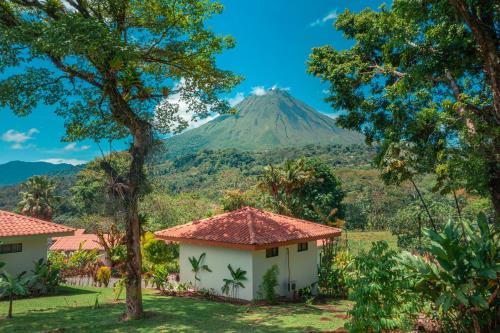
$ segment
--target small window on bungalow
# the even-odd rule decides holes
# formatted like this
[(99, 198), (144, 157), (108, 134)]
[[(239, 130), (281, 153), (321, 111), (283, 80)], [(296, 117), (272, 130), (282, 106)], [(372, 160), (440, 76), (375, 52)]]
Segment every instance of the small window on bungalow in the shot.
[(302, 243), (298, 243), (298, 252), (307, 251), (308, 249), (308, 243), (306, 242)]
[(278, 247), (273, 247), (275, 248), (270, 248), (266, 249), (266, 258), (274, 257), (278, 256)]
[(11, 244), (0, 244), (0, 254), (4, 254), (13, 253), (22, 252), (22, 243), (13, 243)]

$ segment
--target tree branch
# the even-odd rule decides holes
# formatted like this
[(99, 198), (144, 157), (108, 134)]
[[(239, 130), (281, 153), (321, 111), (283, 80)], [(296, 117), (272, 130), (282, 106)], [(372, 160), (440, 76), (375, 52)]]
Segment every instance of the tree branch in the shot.
[(103, 88), (103, 85), (96, 81), (94, 75), (91, 73), (74, 70), (74, 69), (68, 66), (64, 65), (62, 61), (59, 59), (53, 56), (49, 55), (49, 57), (53, 64), (59, 69), (71, 75), (72, 76), (77, 77), (83, 80), (92, 85), (101, 89)]

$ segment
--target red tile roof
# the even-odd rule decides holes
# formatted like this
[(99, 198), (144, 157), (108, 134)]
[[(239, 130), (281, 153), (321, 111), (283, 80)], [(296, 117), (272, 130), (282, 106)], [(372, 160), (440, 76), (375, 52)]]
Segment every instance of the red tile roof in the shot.
[(98, 243), (98, 239), (97, 235), (93, 234), (82, 234), (82, 233), (72, 236), (60, 237), (56, 238), (54, 243), (51, 245), (50, 250), (57, 251), (77, 251), (82, 243), (82, 249), (86, 250), (90, 250), (95, 249), (99, 251), (103, 251), (104, 250), (103, 246)]
[(276, 214), (249, 207), (244, 208), (202, 220), (193, 222), (156, 232), (156, 236), (161, 239), (185, 243), (255, 250), (339, 236), (342, 233), (340, 229), (331, 227), (316, 223)]
[(34, 235), (46, 235), (50, 236), (65, 235), (69, 235), (73, 233), (75, 229), (62, 225), (53, 223), (38, 219), (17, 214), (10, 212), (0, 210), (0, 238), (5, 237), (10, 237)]

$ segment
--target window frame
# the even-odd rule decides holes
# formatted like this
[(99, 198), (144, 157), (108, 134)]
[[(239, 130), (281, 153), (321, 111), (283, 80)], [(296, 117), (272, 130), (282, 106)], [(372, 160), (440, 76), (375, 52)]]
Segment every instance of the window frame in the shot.
[(298, 243), (297, 246), (297, 252), (303, 252), (308, 251), (308, 242), (301, 242), (303, 243)]
[(20, 253), (23, 251), (23, 247), (21, 242), (17, 242), (19, 243), (14, 243), (0, 244), (0, 254), (7, 254), (16, 253)]
[(266, 258), (270, 258), (279, 256), (279, 248), (277, 247), (273, 247), (271, 248), (267, 248), (266, 251)]

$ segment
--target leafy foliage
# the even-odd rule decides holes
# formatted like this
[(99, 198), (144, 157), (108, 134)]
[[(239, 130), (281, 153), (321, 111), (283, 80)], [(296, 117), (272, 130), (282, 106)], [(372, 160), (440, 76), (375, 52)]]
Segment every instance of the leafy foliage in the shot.
[(363, 251), (354, 258), (354, 270), (346, 281), (351, 291), (350, 298), (356, 303), (349, 313), (352, 316), (346, 327), (353, 332), (381, 331), (401, 329), (406, 330), (411, 328), (414, 320), (423, 305), (415, 292), (410, 289), (412, 280), (408, 279), (404, 270), (398, 263), (396, 251), (390, 250), (386, 242), (376, 242), (368, 252)]
[(99, 285), (103, 285), (106, 287), (108, 287), (110, 281), (111, 275), (111, 267), (106, 266), (102, 266), (98, 268), (96, 272), (96, 279), (99, 284)]
[[(427, 237), (424, 237), (424, 230), (432, 226), (420, 204), (416, 199), (405, 207), (398, 209), (395, 213), (393, 217), (388, 220), (387, 227), (398, 239), (397, 243), (400, 248), (408, 250), (415, 250), (420, 252), (424, 251), (428, 244), (429, 240)], [(457, 218), (457, 213), (456, 208), (452, 202), (448, 198), (436, 195), (423, 195), (424, 199), (430, 204), (428, 208), (433, 220), (437, 231), (441, 231), (449, 220)]]
[(21, 214), (45, 220), (50, 220), (54, 214), (56, 203), (58, 202), (58, 198), (54, 194), (56, 183), (47, 176), (33, 176), (21, 185), (22, 191), (20, 192), (21, 200), (18, 204), (18, 209), (21, 213)]
[(496, 331), (500, 327), (499, 314), (500, 298), (499, 294), (500, 286), (498, 277), (500, 273), (500, 239), (498, 231), (494, 226), (488, 224), (484, 214), (479, 214), (476, 226), (464, 220), (457, 222), (450, 220), (440, 234), (428, 229), (424, 233), (431, 240), (427, 250), (432, 256), (427, 258), (406, 253), (402, 254), (400, 261), (408, 271), (407, 276), (416, 281), (414, 288), (424, 298), (432, 302), (438, 310), (440, 318), (444, 319), (450, 330), (463, 332), (468, 331), (473, 327), (475, 332)]
[(262, 278), (262, 282), (259, 286), (259, 292), (266, 301), (271, 304), (275, 303), (278, 296), (276, 289), (278, 285), (278, 281), (279, 269), (277, 265), (273, 265), (272, 267), (267, 270), (264, 274)]
[(189, 257), (188, 259), (191, 265), (192, 271), (194, 273), (195, 283), (195, 289), (196, 287), (196, 281), (201, 281), (199, 274), (202, 272), (212, 272), (212, 270), (207, 266), (209, 265), (204, 264), (205, 256), (206, 258), (206, 253), (202, 253), (198, 258), (194, 257)]
[(484, 194), (490, 193), (497, 213), (500, 209), (500, 175), (498, 166), (499, 118), (500, 102), (498, 88), (498, 74), (500, 67), (489, 62), (493, 59), (500, 59), (498, 47), (485, 40), (499, 40), (498, 28), (499, 16), (495, 1), (444, 1), (420, 2), (397, 0), (389, 7), (383, 6), (380, 10), (366, 9), (356, 14), (347, 10), (336, 19), (335, 27), (348, 39), (354, 40), (352, 46), (345, 50), (336, 50), (331, 45), (314, 48), (309, 60), (309, 72), (330, 84), (328, 100), (334, 109), (347, 110), (346, 114), (340, 116), (337, 123), (342, 127), (362, 131), (368, 143), (382, 142), (378, 157), (383, 156), (392, 144), (410, 144), (414, 147), (413, 152), (418, 158), (418, 170), (435, 173), (439, 178), (436, 189), (448, 193), (460, 188)]
[(7, 297), (9, 301), (9, 306), (8, 311), (7, 318), (12, 318), (12, 313), (13, 301), (16, 296), (22, 296), (28, 294), (28, 287), (29, 279), (24, 276), (25, 272), (22, 273), (16, 277), (13, 276), (7, 272), (3, 272), (0, 276), (0, 297)]
[(142, 238), (142, 244), (144, 259), (154, 265), (160, 264), (164, 264), (178, 259), (179, 255), (179, 245), (172, 243), (167, 243), (161, 240), (155, 238), (153, 233), (147, 232)]
[(349, 253), (339, 245), (339, 241), (324, 240), (320, 256), (320, 263), (318, 269), (318, 281), (319, 293), (330, 297), (343, 298), (347, 297), (348, 291), (346, 280), (349, 273), (349, 269), (353, 262), (353, 260)]
[(285, 161), (284, 165), (279, 167), (271, 165), (266, 168), (265, 171), (259, 179), (258, 188), (267, 193), (270, 197), (274, 208), (280, 213), (324, 223), (329, 223), (333, 222), (342, 215), (342, 211), (338, 214), (344, 194), (341, 188), (340, 182), (327, 164), (317, 159), (304, 159), (294, 160), (296, 161), (289, 160)]
[(63, 281), (61, 274), (60, 268), (56, 265), (55, 266), (41, 258), (34, 263), (34, 268), (32, 271), (32, 275), (28, 284), (29, 288), (29, 293), (32, 295), (44, 295), (50, 293), (54, 293), (56, 289)]
[(222, 288), (222, 292), (228, 296), (231, 292), (231, 297), (235, 298), (238, 296), (238, 292), (239, 288), (245, 288), (243, 282), (248, 280), (246, 276), (247, 272), (238, 267), (235, 271), (229, 263), (228, 268), (231, 275), (231, 279), (225, 278), (223, 280), (224, 284)]

